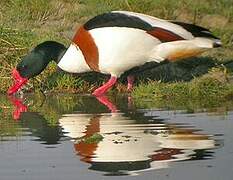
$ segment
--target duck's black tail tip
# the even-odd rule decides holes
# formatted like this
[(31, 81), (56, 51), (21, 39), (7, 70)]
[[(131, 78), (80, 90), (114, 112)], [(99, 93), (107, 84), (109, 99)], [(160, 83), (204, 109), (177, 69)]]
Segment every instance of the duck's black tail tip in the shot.
[(217, 39), (215, 42), (214, 40), (213, 47), (214, 48), (222, 47), (222, 43), (221, 40)]

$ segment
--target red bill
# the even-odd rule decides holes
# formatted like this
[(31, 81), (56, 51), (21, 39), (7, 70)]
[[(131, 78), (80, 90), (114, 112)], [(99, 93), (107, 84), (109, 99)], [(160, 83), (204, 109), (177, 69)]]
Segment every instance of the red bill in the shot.
[(12, 72), (12, 76), (14, 80), (14, 84), (9, 88), (7, 93), (9, 94), (7, 95), (11, 95), (15, 93), (24, 85), (28, 82), (28, 79), (21, 76), (19, 73), (16, 69), (15, 67)]

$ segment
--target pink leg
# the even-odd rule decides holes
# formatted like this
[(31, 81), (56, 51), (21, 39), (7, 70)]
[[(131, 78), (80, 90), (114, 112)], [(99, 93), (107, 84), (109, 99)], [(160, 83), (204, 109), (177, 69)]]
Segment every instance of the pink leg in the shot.
[(97, 96), (101, 96), (105, 94), (117, 81), (117, 77), (113, 76), (112, 75), (108, 82), (103, 85), (95, 90), (92, 94), (92, 95)]
[(131, 92), (133, 88), (134, 78), (135, 80), (134, 76), (130, 75), (128, 76), (127, 77), (127, 83), (128, 81), (127, 87), (127, 91), (130, 92)]

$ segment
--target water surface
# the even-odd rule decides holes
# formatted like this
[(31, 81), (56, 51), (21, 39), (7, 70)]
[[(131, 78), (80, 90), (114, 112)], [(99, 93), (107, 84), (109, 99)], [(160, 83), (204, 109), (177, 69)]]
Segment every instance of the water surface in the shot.
[(58, 95), (43, 97), (32, 95), (21, 97), (6, 97), (1, 95), (0, 135), (0, 177), (5, 180), (46, 179), (112, 179), (183, 179), (192, 179), (231, 180), (233, 173), (233, 111), (228, 107), (220, 107), (209, 109), (200, 109), (191, 111), (185, 109), (172, 109), (157, 107), (145, 108), (135, 106), (135, 100), (126, 96), (114, 97), (109, 98), (105, 97), (97, 99), (90, 96)]

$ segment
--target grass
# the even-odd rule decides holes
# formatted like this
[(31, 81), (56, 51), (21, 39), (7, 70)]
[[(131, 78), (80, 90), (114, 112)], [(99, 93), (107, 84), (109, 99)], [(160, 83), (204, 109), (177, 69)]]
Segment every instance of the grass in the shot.
[[(231, 81), (231, 77), (226, 72), (224, 68), (214, 68), (206, 74), (199, 78), (195, 78), (189, 82), (181, 82), (165, 83), (158, 81), (150, 81), (147, 83), (140, 84), (132, 93), (133, 97), (137, 99), (142, 99), (142, 101), (137, 101), (139, 106), (144, 106), (145, 103), (151, 107), (160, 107), (165, 105), (171, 108), (186, 108), (190, 106), (195, 106), (196, 109), (201, 108), (212, 107), (221, 105), (221, 104), (233, 99), (233, 84), (229, 81)], [(147, 103), (149, 100), (151, 103)]]
[[(204, 54), (204, 55), (218, 64), (224, 63), (232, 60), (233, 54), (233, 38), (232, 34), (233, 30), (233, 5), (232, 0), (146, 0), (117, 0), (62, 0), (58, 1), (54, 0), (49, 1), (45, 0), (1, 0), (0, 6), (0, 92), (5, 92), (11, 84), (10, 74), (12, 70), (24, 55), (39, 43), (48, 40), (53, 40), (61, 42), (68, 46), (77, 27), (95, 15), (108, 11), (115, 10), (126, 10), (144, 13), (162, 18), (183, 21), (197, 24), (208, 28), (215, 33), (215, 35), (221, 38), (225, 48), (214, 50)], [(204, 97), (210, 97), (221, 96), (228, 97), (227, 94), (231, 94), (231, 86), (229, 82), (223, 83), (211, 78), (195, 78), (190, 82), (163, 83), (164, 77), (170, 74), (166, 71), (160, 78), (163, 82), (151, 82), (144, 84), (144, 81), (137, 87), (133, 94), (136, 97), (150, 97), (162, 99), (169, 99), (172, 97), (179, 98), (180, 94), (188, 98), (201, 99)], [(89, 93), (97, 86), (105, 80), (105, 76), (101, 76), (96, 74), (91, 74), (79, 76), (72, 75), (57, 72), (56, 63), (51, 63), (47, 69), (42, 74), (30, 81), (29, 89), (40, 89), (43, 91), (60, 92)], [(124, 92), (125, 86), (119, 85), (116, 89)], [(173, 71), (178, 74), (187, 67), (181, 67), (179, 72)], [(187, 61), (187, 64), (196, 64), (192, 61)], [(190, 72), (190, 76), (201, 75), (197, 73), (191, 74)], [(191, 80), (189, 78), (178, 80)], [(146, 79), (151, 76), (145, 76), (144, 79)], [(205, 67), (209, 68), (208, 63)], [(199, 92), (200, 88), (204, 91)], [(207, 68), (202, 74), (208, 70)], [(213, 72), (211, 75), (217, 73)]]

